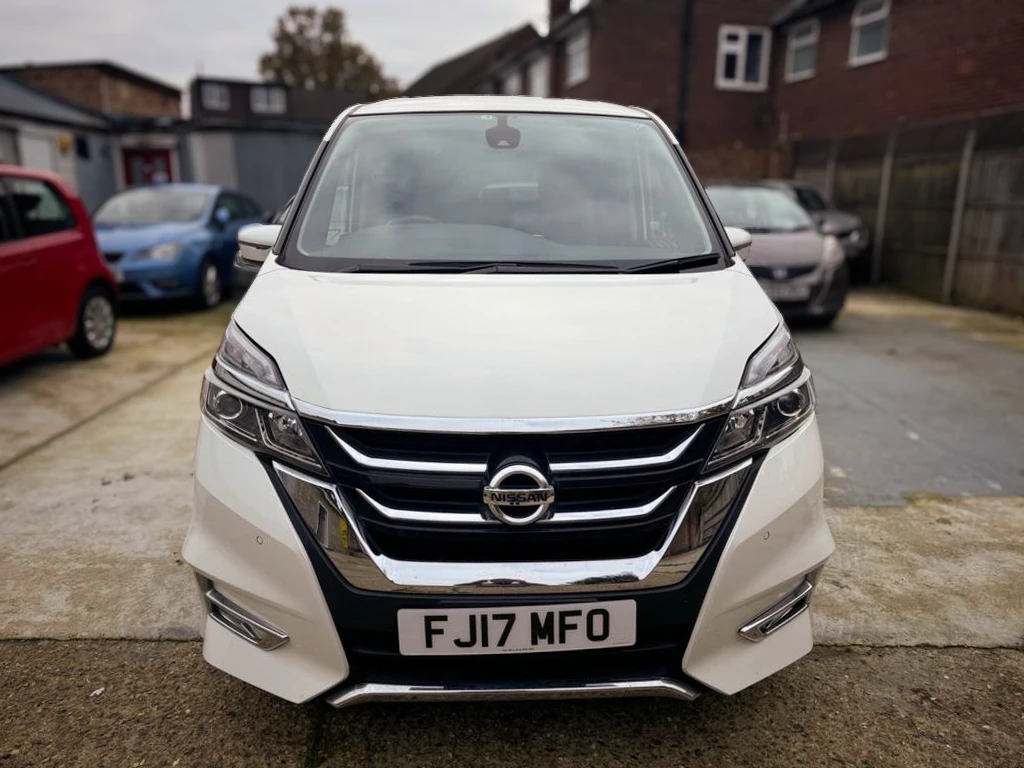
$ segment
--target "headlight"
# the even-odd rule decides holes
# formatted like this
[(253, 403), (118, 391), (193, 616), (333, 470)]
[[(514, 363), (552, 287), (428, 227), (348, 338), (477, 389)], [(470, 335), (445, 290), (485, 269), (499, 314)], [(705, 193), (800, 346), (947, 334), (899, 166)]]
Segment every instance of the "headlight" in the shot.
[(274, 361), (239, 329), (233, 320), (229, 325), (216, 355), (216, 361), (229, 367), (235, 375), (241, 374), (245, 380), (250, 379), (264, 387), (268, 387), (284, 392), (285, 386), (281, 375)]
[(835, 236), (828, 235), (823, 238), (823, 246), (822, 259), (824, 267), (830, 271), (837, 269), (842, 265), (845, 259), (845, 252), (840, 242)]
[(211, 368), (204, 379), (201, 398), (201, 408), (204, 415), (227, 436), (256, 451), (267, 453), (288, 463), (324, 473), (324, 469), (294, 409), (280, 373), (272, 358), (253, 342), (232, 322), (229, 326)]
[(815, 394), (810, 372), (803, 364), (786, 326), (782, 323), (774, 333), (751, 357), (745, 369), (735, 407), (728, 418), (708, 463), (709, 469), (731, 462), (768, 447), (790, 435), (813, 414), (815, 403)]
[(144, 250), (138, 253), (135, 258), (138, 259), (149, 259), (161, 261), (172, 261), (176, 259), (183, 249), (182, 243), (163, 243)]

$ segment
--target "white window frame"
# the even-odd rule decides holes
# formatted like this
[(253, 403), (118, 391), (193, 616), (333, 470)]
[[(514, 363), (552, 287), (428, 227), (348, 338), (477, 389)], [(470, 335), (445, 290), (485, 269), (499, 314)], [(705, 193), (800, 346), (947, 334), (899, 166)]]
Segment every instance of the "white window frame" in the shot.
[[(812, 17), (801, 21), (795, 24), (788, 30), (785, 72), (784, 78), (786, 82), (796, 82), (814, 77), (816, 73), (817, 55), (817, 49), (819, 44), (820, 24), (817, 18)], [(793, 71), (796, 51), (811, 47), (815, 50), (815, 64), (810, 69), (798, 72)], [(810, 27), (804, 35), (798, 36), (797, 32)]]
[[(527, 67), (529, 95), (536, 97), (548, 97), (550, 93), (550, 60), (548, 55), (544, 54), (531, 62)], [(539, 81), (541, 88), (537, 87)]]
[[(250, 105), (253, 113), (262, 114), (284, 114), (287, 109), (287, 94), (284, 87), (269, 85), (257, 85), (250, 87)], [(276, 95), (280, 95), (279, 99), (271, 98)]]
[[(772, 39), (771, 31), (765, 27), (740, 25), (720, 25), (719, 30), (715, 82), (717, 89), (724, 90), (762, 92), (767, 90), (769, 81), (770, 52)], [(756, 84), (744, 81), (746, 65), (748, 38), (751, 33), (761, 34), (763, 41), (761, 56), (760, 79)], [(730, 54), (735, 55), (737, 60), (736, 78), (728, 80), (725, 76), (725, 59)], [(738, 41), (728, 41), (728, 35), (738, 34)]]
[[(865, 65), (885, 60), (888, 56), (891, 28), (890, 18), (891, 0), (883, 0), (882, 8), (872, 13), (862, 14), (861, 9), (864, 4), (875, 0), (858, 0), (851, 17), (851, 29), (848, 65), (852, 67)], [(879, 21), (885, 21), (885, 45), (882, 51), (857, 57), (861, 27)]]
[(521, 71), (517, 69), (508, 74), (502, 81), (502, 93), (505, 95), (523, 95), (523, 80)]
[(227, 111), (230, 107), (230, 89), (225, 83), (205, 82), (200, 84), (200, 99), (202, 108), (207, 110), (216, 111)]
[(588, 25), (570, 35), (567, 40), (565, 50), (565, 88), (571, 88), (581, 84), (590, 78), (590, 29)]

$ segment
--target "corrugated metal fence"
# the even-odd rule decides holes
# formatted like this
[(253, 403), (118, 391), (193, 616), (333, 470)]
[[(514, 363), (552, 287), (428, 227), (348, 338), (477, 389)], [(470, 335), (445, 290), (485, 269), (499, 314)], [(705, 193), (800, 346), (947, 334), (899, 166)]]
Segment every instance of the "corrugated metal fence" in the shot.
[(928, 298), (1024, 315), (1024, 111), (934, 125), (903, 128), (888, 135), (866, 136), (830, 142), (803, 142), (794, 148), (794, 176), (821, 186), (839, 208), (858, 214), (872, 231), (874, 245), (872, 271), (874, 279), (894, 284)]

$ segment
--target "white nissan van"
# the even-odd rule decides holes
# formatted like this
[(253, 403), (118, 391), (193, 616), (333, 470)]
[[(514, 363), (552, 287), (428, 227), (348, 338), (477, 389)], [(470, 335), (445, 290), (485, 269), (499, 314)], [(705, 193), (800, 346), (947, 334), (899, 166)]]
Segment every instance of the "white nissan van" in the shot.
[(741, 260), (749, 234), (723, 228), (669, 129), (646, 110), (589, 102), (476, 96), (395, 100), (354, 107), (340, 116), (323, 139), (283, 225), (248, 227), (240, 237), (240, 257), (263, 266), (235, 313), (203, 385), (195, 469), (196, 509), (182, 552), (195, 571), (206, 612), (204, 658), (229, 674), (296, 703), (322, 695), (338, 707), (365, 701), (648, 695), (690, 699), (707, 690), (733, 694), (802, 657), (813, 645), (808, 607), (833, 544), (822, 510), (823, 467), (812, 380), (779, 314)]

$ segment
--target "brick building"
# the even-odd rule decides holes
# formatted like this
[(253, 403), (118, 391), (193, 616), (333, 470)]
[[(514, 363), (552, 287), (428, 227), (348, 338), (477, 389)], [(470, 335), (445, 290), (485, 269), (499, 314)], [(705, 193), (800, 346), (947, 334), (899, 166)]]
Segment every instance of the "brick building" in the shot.
[(97, 113), (114, 116), (177, 118), (181, 116), (181, 94), (178, 89), (114, 63), (105, 61), (89, 61), (0, 67), (0, 73), (17, 79), (29, 85), (66, 101)]
[(362, 95), (333, 89), (308, 90), (291, 88), (282, 83), (273, 82), (201, 77), (193, 80), (189, 89), (190, 113), (193, 120), (212, 121), (295, 121), (328, 126), (341, 111), (366, 97)]
[[(549, 33), (533, 45), (514, 52), (489, 67), (481, 63), (460, 81), (461, 92), (489, 92), (594, 99), (633, 104), (653, 110), (675, 129), (696, 169), (704, 176), (760, 176), (787, 172), (793, 142), (883, 131), (898, 125), (960, 116), (977, 111), (1024, 104), (1024, 5), (1018, 0), (648, 0), (591, 0), (578, 8), (569, 0), (549, 0)], [(419, 87), (410, 96), (433, 92)]]

